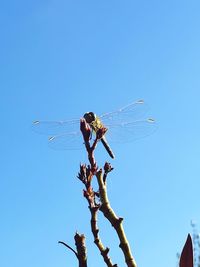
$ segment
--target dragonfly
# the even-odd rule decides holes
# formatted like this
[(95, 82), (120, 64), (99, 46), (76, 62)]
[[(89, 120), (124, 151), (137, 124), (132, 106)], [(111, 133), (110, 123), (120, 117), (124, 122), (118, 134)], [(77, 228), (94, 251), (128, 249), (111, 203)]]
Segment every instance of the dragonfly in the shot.
[[(83, 116), (87, 123), (90, 127), (92, 133), (96, 134), (99, 129), (106, 128), (107, 130), (100, 140), (103, 145), (111, 158), (115, 157), (113, 152), (109, 144), (112, 142), (123, 143), (131, 142), (139, 138), (141, 138), (153, 133), (156, 128), (156, 124), (154, 118), (143, 118), (148, 108), (145, 104), (143, 100), (138, 100), (134, 102), (119, 109), (115, 111), (106, 113), (98, 116), (93, 112), (86, 112)], [(33, 122), (33, 130), (41, 134), (46, 134), (51, 135), (48, 140), (51, 148), (64, 150), (62, 149), (71, 150), (80, 149), (84, 147), (83, 142), (81, 137), (80, 124), (80, 118), (76, 119), (55, 121), (41, 121), (37, 120)]]

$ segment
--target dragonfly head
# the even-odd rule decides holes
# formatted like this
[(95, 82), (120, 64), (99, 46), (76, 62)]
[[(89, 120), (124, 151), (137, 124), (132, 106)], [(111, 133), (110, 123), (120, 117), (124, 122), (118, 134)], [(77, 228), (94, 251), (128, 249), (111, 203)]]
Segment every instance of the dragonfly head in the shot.
[(87, 123), (89, 123), (89, 124), (96, 120), (96, 114), (92, 112), (88, 112), (83, 115), (85, 116), (83, 116)]

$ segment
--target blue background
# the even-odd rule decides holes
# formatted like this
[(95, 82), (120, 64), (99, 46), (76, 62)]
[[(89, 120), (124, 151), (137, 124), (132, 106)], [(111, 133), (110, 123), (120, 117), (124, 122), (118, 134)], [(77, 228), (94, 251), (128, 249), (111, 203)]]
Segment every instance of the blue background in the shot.
[[(6, 267), (18, 267), (26, 266), (33, 267), (76, 266), (77, 262), (73, 254), (57, 243), (60, 239), (74, 247), (73, 238), (75, 231), (85, 234), (88, 253), (88, 266), (103, 266), (104, 264), (93, 242), (89, 222), (90, 217), (86, 202), (82, 195), (82, 185), (76, 178), (80, 162), (88, 162), (85, 151), (63, 151), (59, 152), (49, 149), (46, 138), (31, 131), (31, 122), (37, 119), (53, 120), (81, 117), (85, 111), (92, 110), (99, 114), (113, 110), (141, 98), (148, 102), (151, 108), (148, 115), (154, 117), (158, 123), (158, 129), (153, 135), (130, 144), (112, 145), (117, 158), (112, 163), (115, 169), (108, 177), (108, 192), (111, 203), (117, 214), (125, 218), (124, 227), (137, 262), (138, 266), (167, 267), (177, 265), (176, 253), (181, 251), (187, 235), (191, 231), (190, 220), (200, 221), (199, 191), (200, 155), (200, 110), (199, 106), (200, 90), (200, 19), (199, 15), (200, 3), (194, 0), (144, 1), (89, 1), (66, 1), (62, 0), (42, 1), (8, 1), (0, 1), (0, 32), (1, 36), (0, 49), (0, 77), (1, 162), (1, 179), (0, 194), (1, 224), (0, 265)], [(105, 245), (111, 248), (110, 254), (114, 263), (125, 266), (123, 258), (118, 248), (118, 241), (113, 230), (100, 214), (99, 219), (100, 234)], [(96, 153), (99, 166), (102, 166), (105, 160), (111, 161), (103, 149), (99, 146)]]

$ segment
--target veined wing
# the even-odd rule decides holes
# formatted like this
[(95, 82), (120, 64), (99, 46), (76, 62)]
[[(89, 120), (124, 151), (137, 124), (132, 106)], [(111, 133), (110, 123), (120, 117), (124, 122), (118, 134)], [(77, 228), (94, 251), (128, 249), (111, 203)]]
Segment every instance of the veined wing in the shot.
[[(106, 138), (111, 142), (122, 142), (120, 143), (130, 142), (136, 139), (146, 136), (150, 134), (156, 129), (156, 125), (153, 119), (139, 120), (146, 113), (147, 107), (141, 99), (114, 112), (106, 113), (99, 117), (103, 124), (108, 127), (108, 131), (106, 134)], [(79, 127), (80, 119), (74, 119), (76, 120), (60, 121), (35, 121), (33, 124), (33, 130), (39, 133), (43, 134), (54, 135), (49, 138), (49, 144), (51, 148), (58, 149), (79, 149), (83, 147), (83, 141)]]
[(49, 146), (54, 149), (59, 150), (76, 150), (84, 148), (84, 144), (82, 136), (80, 131), (76, 131), (78, 132), (63, 133), (65, 134), (56, 135), (49, 138)]
[(102, 115), (99, 117), (105, 125), (106, 126), (110, 127), (110, 125), (115, 125), (121, 123), (126, 123), (135, 121), (139, 119), (141, 119), (148, 109), (148, 107), (144, 102), (143, 100), (138, 100), (113, 112), (106, 113)]
[(154, 120), (150, 118), (149, 119), (139, 120), (132, 122), (127, 122), (116, 124), (110, 125), (109, 129), (106, 134), (106, 139), (111, 143), (117, 142), (118, 143), (124, 143), (131, 142), (137, 139), (142, 138), (151, 134), (156, 130), (157, 126)]
[[(116, 124), (111, 125), (109, 130), (106, 134), (106, 139), (107, 139), (109, 143), (115, 143), (113, 142), (122, 143), (131, 142), (135, 140), (146, 136), (154, 132), (156, 128), (156, 124), (154, 120), (152, 119), (147, 119), (145, 120), (139, 120), (134, 122), (128, 123), (122, 123)], [(75, 131), (77, 132), (66, 133), (58, 135), (53, 136), (49, 138), (49, 146), (54, 149), (59, 150), (76, 150), (84, 148), (84, 142), (80, 131)]]
[(80, 127), (79, 124), (80, 124), (80, 120), (78, 119), (74, 119), (76, 120), (57, 121), (34, 121), (32, 127), (34, 131), (41, 134), (54, 135), (68, 133), (70, 133), (78, 131)]

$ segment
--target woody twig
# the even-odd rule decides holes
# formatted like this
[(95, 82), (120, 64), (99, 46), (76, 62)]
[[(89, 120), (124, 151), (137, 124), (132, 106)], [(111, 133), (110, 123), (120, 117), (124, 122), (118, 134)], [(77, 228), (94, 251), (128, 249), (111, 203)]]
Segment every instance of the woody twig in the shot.
[(76, 248), (76, 250), (75, 250), (70, 246), (64, 242), (62, 241), (57, 242), (63, 245), (73, 252), (78, 260), (79, 264), (79, 267), (87, 267), (87, 258), (85, 242), (85, 236), (82, 234), (80, 234), (76, 233), (74, 237)]
[(91, 130), (89, 126), (85, 121), (83, 118), (80, 123), (81, 132), (82, 132), (84, 140), (84, 143), (88, 154), (88, 158), (90, 163), (90, 165), (86, 166), (85, 164), (81, 164), (79, 173), (77, 177), (85, 186), (85, 189), (83, 190), (84, 196), (87, 200), (89, 205), (89, 209), (91, 214), (91, 218), (90, 222), (91, 226), (91, 230), (94, 238), (94, 242), (99, 250), (102, 256), (104, 261), (108, 267), (117, 267), (117, 264), (113, 264), (108, 254), (110, 249), (107, 247), (105, 248), (100, 238), (99, 233), (99, 229), (97, 223), (97, 217), (99, 209), (99, 203), (97, 203), (96, 198), (99, 198), (99, 193), (94, 191), (91, 185), (92, 179), (93, 177), (96, 173), (97, 169), (97, 165), (94, 156), (94, 151), (97, 145), (97, 143), (101, 138), (103, 133), (100, 130), (96, 135), (96, 137), (92, 145), (90, 143), (91, 134)]
[(100, 210), (109, 221), (116, 231), (117, 234), (120, 241), (119, 247), (120, 247), (124, 255), (125, 261), (128, 267), (135, 267), (137, 266), (133, 256), (132, 255), (130, 247), (123, 228), (122, 221), (123, 223), (123, 218), (117, 217), (115, 213), (111, 207), (110, 204), (107, 194), (106, 182), (105, 177), (106, 177), (108, 172), (112, 171), (112, 167), (110, 166), (106, 163), (104, 167), (104, 174), (102, 170), (103, 169), (98, 170), (96, 174), (97, 179), (99, 187), (99, 192), (101, 203)]
[[(84, 119), (81, 122), (81, 131), (83, 135), (84, 140), (86, 149), (88, 153), (88, 157), (91, 167), (88, 167), (88, 171), (84, 171), (88, 173), (88, 177), (81, 180), (86, 182), (86, 190), (84, 191), (84, 195), (88, 201), (91, 213), (91, 228), (97, 245), (100, 251), (102, 249), (98, 240), (98, 234), (99, 230), (97, 227), (97, 213), (99, 209), (109, 221), (114, 228), (118, 236), (120, 242), (119, 246), (123, 252), (126, 264), (129, 267), (135, 267), (137, 266), (134, 258), (131, 252), (130, 246), (126, 237), (124, 229), (122, 224), (123, 218), (118, 217), (113, 210), (110, 205), (110, 203), (107, 195), (106, 180), (108, 173), (113, 170), (112, 166), (108, 163), (105, 163), (104, 167), (104, 171), (101, 169), (98, 170), (94, 155), (94, 151), (98, 142), (105, 133), (100, 131), (100, 132), (96, 134), (96, 137), (92, 146), (90, 145), (91, 129)], [(94, 175), (96, 176), (98, 183), (99, 188), (98, 195), (100, 199), (100, 203), (97, 207), (95, 199), (96, 194), (93, 190), (91, 186), (91, 182)], [(112, 266), (111, 264), (107, 266)]]

